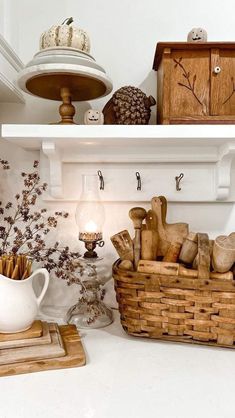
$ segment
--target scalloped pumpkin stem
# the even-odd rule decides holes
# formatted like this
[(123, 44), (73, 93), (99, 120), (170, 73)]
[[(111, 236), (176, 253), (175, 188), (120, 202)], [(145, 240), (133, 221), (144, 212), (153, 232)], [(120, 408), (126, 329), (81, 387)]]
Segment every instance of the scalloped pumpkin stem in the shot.
[(62, 23), (61, 25), (65, 25), (63, 24), (69, 25), (74, 22), (73, 17), (69, 17), (71, 18), (66, 18)]

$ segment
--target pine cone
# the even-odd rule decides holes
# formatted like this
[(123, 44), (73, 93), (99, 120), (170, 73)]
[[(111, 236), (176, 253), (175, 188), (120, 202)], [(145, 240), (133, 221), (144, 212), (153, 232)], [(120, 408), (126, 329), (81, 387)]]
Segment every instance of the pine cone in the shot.
[(104, 118), (104, 124), (123, 124), (127, 125), (131, 124), (136, 125), (144, 125), (148, 124), (150, 117), (151, 111), (150, 107), (156, 104), (155, 99), (151, 96), (147, 97), (145, 93), (144, 93), (138, 88), (130, 86), (125, 86), (116, 91), (110, 100), (108, 101), (103, 110)]

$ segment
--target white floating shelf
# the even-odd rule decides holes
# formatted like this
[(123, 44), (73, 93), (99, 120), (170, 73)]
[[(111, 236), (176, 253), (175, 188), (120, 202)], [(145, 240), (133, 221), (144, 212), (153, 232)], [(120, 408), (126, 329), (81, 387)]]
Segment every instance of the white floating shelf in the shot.
[(0, 102), (19, 103), (25, 103), (24, 97), (20, 89), (16, 85), (16, 81), (18, 73), (25, 67), (22, 62), (11, 47), (4, 38), (0, 34)]
[[(231, 196), (231, 166), (235, 156), (235, 125), (150, 125), (146, 126), (90, 125), (71, 125), (67, 126), (55, 125), (2, 125), (2, 138), (26, 149), (33, 150), (40, 150), (42, 159), (48, 158), (48, 172), (50, 180), (50, 193), (53, 198), (70, 200), (74, 200), (75, 196), (69, 196), (63, 193), (62, 168), (63, 163), (93, 164), (93, 170), (100, 167), (109, 177), (118, 169), (119, 182), (115, 184), (114, 178), (111, 188), (103, 192), (104, 200), (132, 201), (136, 200), (145, 201), (159, 190), (163, 194), (165, 190), (170, 201), (234, 201), (235, 197)], [(142, 179), (145, 186), (142, 191), (136, 193), (135, 182), (131, 181), (128, 189), (128, 176), (132, 176), (132, 172), (139, 171), (141, 166)], [(181, 171), (185, 173), (182, 182), (182, 189), (179, 193), (175, 189), (174, 175), (178, 175)], [(124, 180), (125, 184), (122, 191), (118, 189), (118, 184)], [(120, 164), (125, 164), (125, 174), (121, 167)], [(47, 165), (44, 160), (43, 167)]]

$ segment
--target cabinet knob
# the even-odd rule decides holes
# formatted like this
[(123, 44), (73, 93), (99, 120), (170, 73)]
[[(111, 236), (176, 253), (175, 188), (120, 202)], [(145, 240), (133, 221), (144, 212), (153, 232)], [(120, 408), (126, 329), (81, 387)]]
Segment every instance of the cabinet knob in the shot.
[(214, 73), (217, 74), (219, 74), (221, 72), (221, 68), (218, 66), (217, 65), (214, 69)]

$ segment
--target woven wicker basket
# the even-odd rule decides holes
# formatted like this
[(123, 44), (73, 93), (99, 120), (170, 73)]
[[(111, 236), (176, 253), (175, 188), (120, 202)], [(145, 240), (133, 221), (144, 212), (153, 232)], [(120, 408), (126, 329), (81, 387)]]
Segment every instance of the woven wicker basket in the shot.
[(169, 276), (153, 274), (147, 274), (123, 270), (119, 268), (120, 259), (113, 264), (113, 274), (117, 299), (121, 316), (121, 322), (124, 329), (128, 334), (141, 337), (154, 338), (164, 340), (235, 348), (235, 281), (219, 280), (192, 279), (176, 276)]

